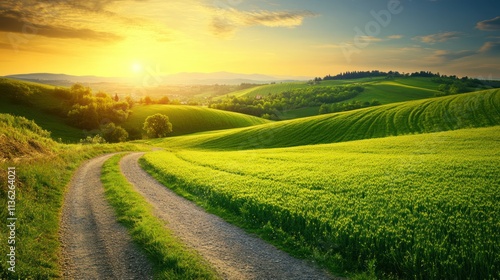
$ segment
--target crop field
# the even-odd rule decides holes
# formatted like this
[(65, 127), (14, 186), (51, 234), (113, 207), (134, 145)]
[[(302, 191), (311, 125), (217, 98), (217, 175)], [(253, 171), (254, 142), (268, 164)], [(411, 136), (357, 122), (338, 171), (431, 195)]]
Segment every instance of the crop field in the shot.
[(316, 144), (322, 144), (382, 137), (453, 130), (462, 128), (481, 127), (500, 125), (500, 90), (487, 90), (478, 92), (391, 104), (357, 110), (266, 124), (211, 134), (196, 135), (154, 142), (155, 145), (170, 147), (193, 147), (219, 150), (236, 149), (274, 148)]
[(500, 277), (500, 203), (500, 188), (498, 175), (500, 171), (500, 126), (487, 128), (469, 129), (455, 131), (374, 139), (333, 144), (277, 149), (219, 152), (186, 150), (165, 151), (146, 154), (142, 164), (167, 186), (184, 189), (214, 206), (223, 208), (275, 234), (277, 238), (309, 248), (311, 252), (345, 269), (359, 269), (371, 261), (381, 273), (416, 279), (460, 279), (470, 277), (488, 279)]

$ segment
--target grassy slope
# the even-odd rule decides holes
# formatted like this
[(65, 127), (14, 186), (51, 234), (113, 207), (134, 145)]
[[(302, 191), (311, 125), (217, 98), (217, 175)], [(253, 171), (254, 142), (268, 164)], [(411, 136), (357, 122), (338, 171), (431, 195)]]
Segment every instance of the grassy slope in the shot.
[[(324, 81), (314, 86), (340, 86), (350, 84), (360, 84), (366, 87), (365, 92), (351, 100), (371, 101), (375, 99), (379, 101), (383, 104), (433, 97), (437, 90), (438, 84), (433, 83), (430, 78), (399, 78), (392, 80), (387, 80), (384, 78), (365, 78), (361, 79)], [(312, 87), (305, 82), (295, 82), (293, 83), (288, 83), (264, 85), (253, 88), (238, 91), (228, 94), (234, 96), (245, 96), (254, 97), (257, 95), (261, 95), (265, 96), (271, 94), (277, 94), (288, 90)]]
[(393, 273), (404, 279), (446, 279), (467, 278), (490, 279), (500, 277), (498, 253), (500, 246), (499, 200), (498, 175), (500, 171), (499, 126), (492, 127), (364, 140), (341, 143), (287, 148), (224, 152), (183, 150), (147, 154), (142, 162), (146, 169), (167, 186), (189, 192), (200, 202), (224, 209), (244, 222), (250, 224), (269, 240), (309, 258), (313, 258), (338, 272), (363, 270), (365, 265), (372, 262), (380, 276)]
[[(0, 112), (17, 116), (22, 116), (34, 121), (42, 128), (51, 132), (51, 136), (54, 140), (60, 138), (64, 141), (75, 142), (84, 137), (84, 133), (81, 129), (75, 128), (66, 124), (66, 119), (48, 112), (56, 110), (61, 105), (61, 101), (53, 96), (54, 87), (52, 86), (10, 79), (0, 78)], [(18, 102), (14, 102), (7, 96), (7, 91), (10, 85), (28, 87), (32, 92), (29, 97), (30, 104), (23, 104)]]
[(202, 107), (190, 106), (166, 105), (150, 105), (148, 106), (137, 106), (133, 107), (133, 112), (128, 119), (122, 126), (127, 129), (135, 128), (142, 130), (143, 124), (146, 118), (151, 115), (158, 113), (162, 113), (169, 116), (170, 121), (173, 125), (173, 131), (172, 136), (207, 131), (243, 127), (251, 126), (259, 124), (269, 123), (271, 121), (255, 117), (242, 114), (217, 110)]
[(452, 130), (462, 128), (491, 126), (500, 124), (500, 90), (488, 90), (479, 92), (391, 104), (351, 111), (267, 124), (246, 128), (209, 134), (172, 138), (165, 142), (158, 140), (152, 142), (167, 147), (179, 147), (188, 146), (200, 148), (219, 149), (243, 149), (284, 147), (339, 142), (396, 135)]

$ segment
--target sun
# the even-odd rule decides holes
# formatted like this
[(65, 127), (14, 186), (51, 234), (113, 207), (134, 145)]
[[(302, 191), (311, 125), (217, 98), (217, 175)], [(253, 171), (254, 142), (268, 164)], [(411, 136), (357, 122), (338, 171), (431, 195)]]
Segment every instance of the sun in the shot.
[(137, 74), (142, 72), (143, 68), (141, 64), (139, 63), (134, 63), (131, 65), (131, 69), (133, 73)]

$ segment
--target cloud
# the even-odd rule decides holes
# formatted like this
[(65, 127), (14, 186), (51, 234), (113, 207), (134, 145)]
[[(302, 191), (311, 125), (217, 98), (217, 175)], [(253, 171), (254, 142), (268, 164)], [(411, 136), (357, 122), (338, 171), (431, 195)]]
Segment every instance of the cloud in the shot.
[(440, 50), (436, 50), (433, 55), (432, 58), (438, 61), (443, 62), (457, 60), (466, 57), (474, 55), (478, 53), (477, 51), (473, 51), (467, 50), (452, 52), (454, 51)]
[(485, 54), (491, 54), (500, 55), (500, 42), (487, 42), (480, 48), (479, 52)]
[(498, 16), (494, 18), (489, 20), (482, 21), (477, 23), (476, 28), (480, 30), (491, 31), (496, 31), (500, 30), (500, 16)]
[[(123, 0), (91, 0), (87, 1), (67, 0), (24, 0), (21, 5), (18, 0), (2, 0), (0, 3), (0, 31), (17, 33), (63, 39), (78, 39), (105, 42), (107, 43), (119, 41), (125, 39), (129, 30), (134, 28), (151, 30), (147, 20), (138, 18), (130, 18), (119, 14), (113, 11), (115, 3), (125, 1)], [(164, 29), (162, 35), (166, 32)]]
[(377, 37), (371, 36), (360, 36), (359, 38), (361, 42), (366, 43), (372, 43), (384, 41), (382, 39)]
[(107, 41), (115, 41), (123, 39), (122, 37), (108, 32), (102, 32), (84, 28), (75, 28), (51, 25), (44, 25), (22, 20), (18, 17), (11, 17), (17, 13), (12, 12), (6, 15), (0, 15), (0, 31), (7, 32), (21, 33), (27, 36), (39, 35), (42, 36), (56, 38), (75, 38), (88, 40)]
[(444, 32), (446, 33), (441, 33), (428, 35), (424, 36), (418, 36), (413, 38), (414, 40), (418, 40), (424, 43), (433, 44), (439, 42), (444, 42), (453, 39), (459, 38), (459, 36), (463, 34), (459, 32)]
[(400, 39), (404, 37), (405, 36), (401, 35), (397, 34), (398, 35), (392, 35), (386, 37), (389, 39)]
[(295, 11), (291, 12), (285, 11), (268, 11), (264, 10), (260, 11), (242, 11), (232, 8), (227, 9), (215, 9), (213, 19), (212, 17), (211, 29), (214, 34), (220, 36), (230, 36), (240, 27), (260, 26), (273, 27), (296, 27), (301, 25), (306, 17), (312, 17), (317, 15), (308, 11)]

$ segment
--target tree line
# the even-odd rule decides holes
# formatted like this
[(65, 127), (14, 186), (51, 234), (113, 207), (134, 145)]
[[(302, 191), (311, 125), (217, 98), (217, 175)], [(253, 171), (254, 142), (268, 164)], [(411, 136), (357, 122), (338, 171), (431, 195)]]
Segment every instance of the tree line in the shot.
[(307, 107), (316, 107), (325, 104), (339, 102), (350, 99), (355, 97), (364, 91), (364, 87), (357, 85), (347, 85), (345, 86), (319, 86), (294, 89), (277, 93), (270, 94), (266, 96), (255, 96), (257, 97), (245, 96), (239, 97), (233, 96), (229, 96), (219, 101), (212, 101), (209, 105), (210, 108), (236, 112), (278, 120), (278, 112)]

